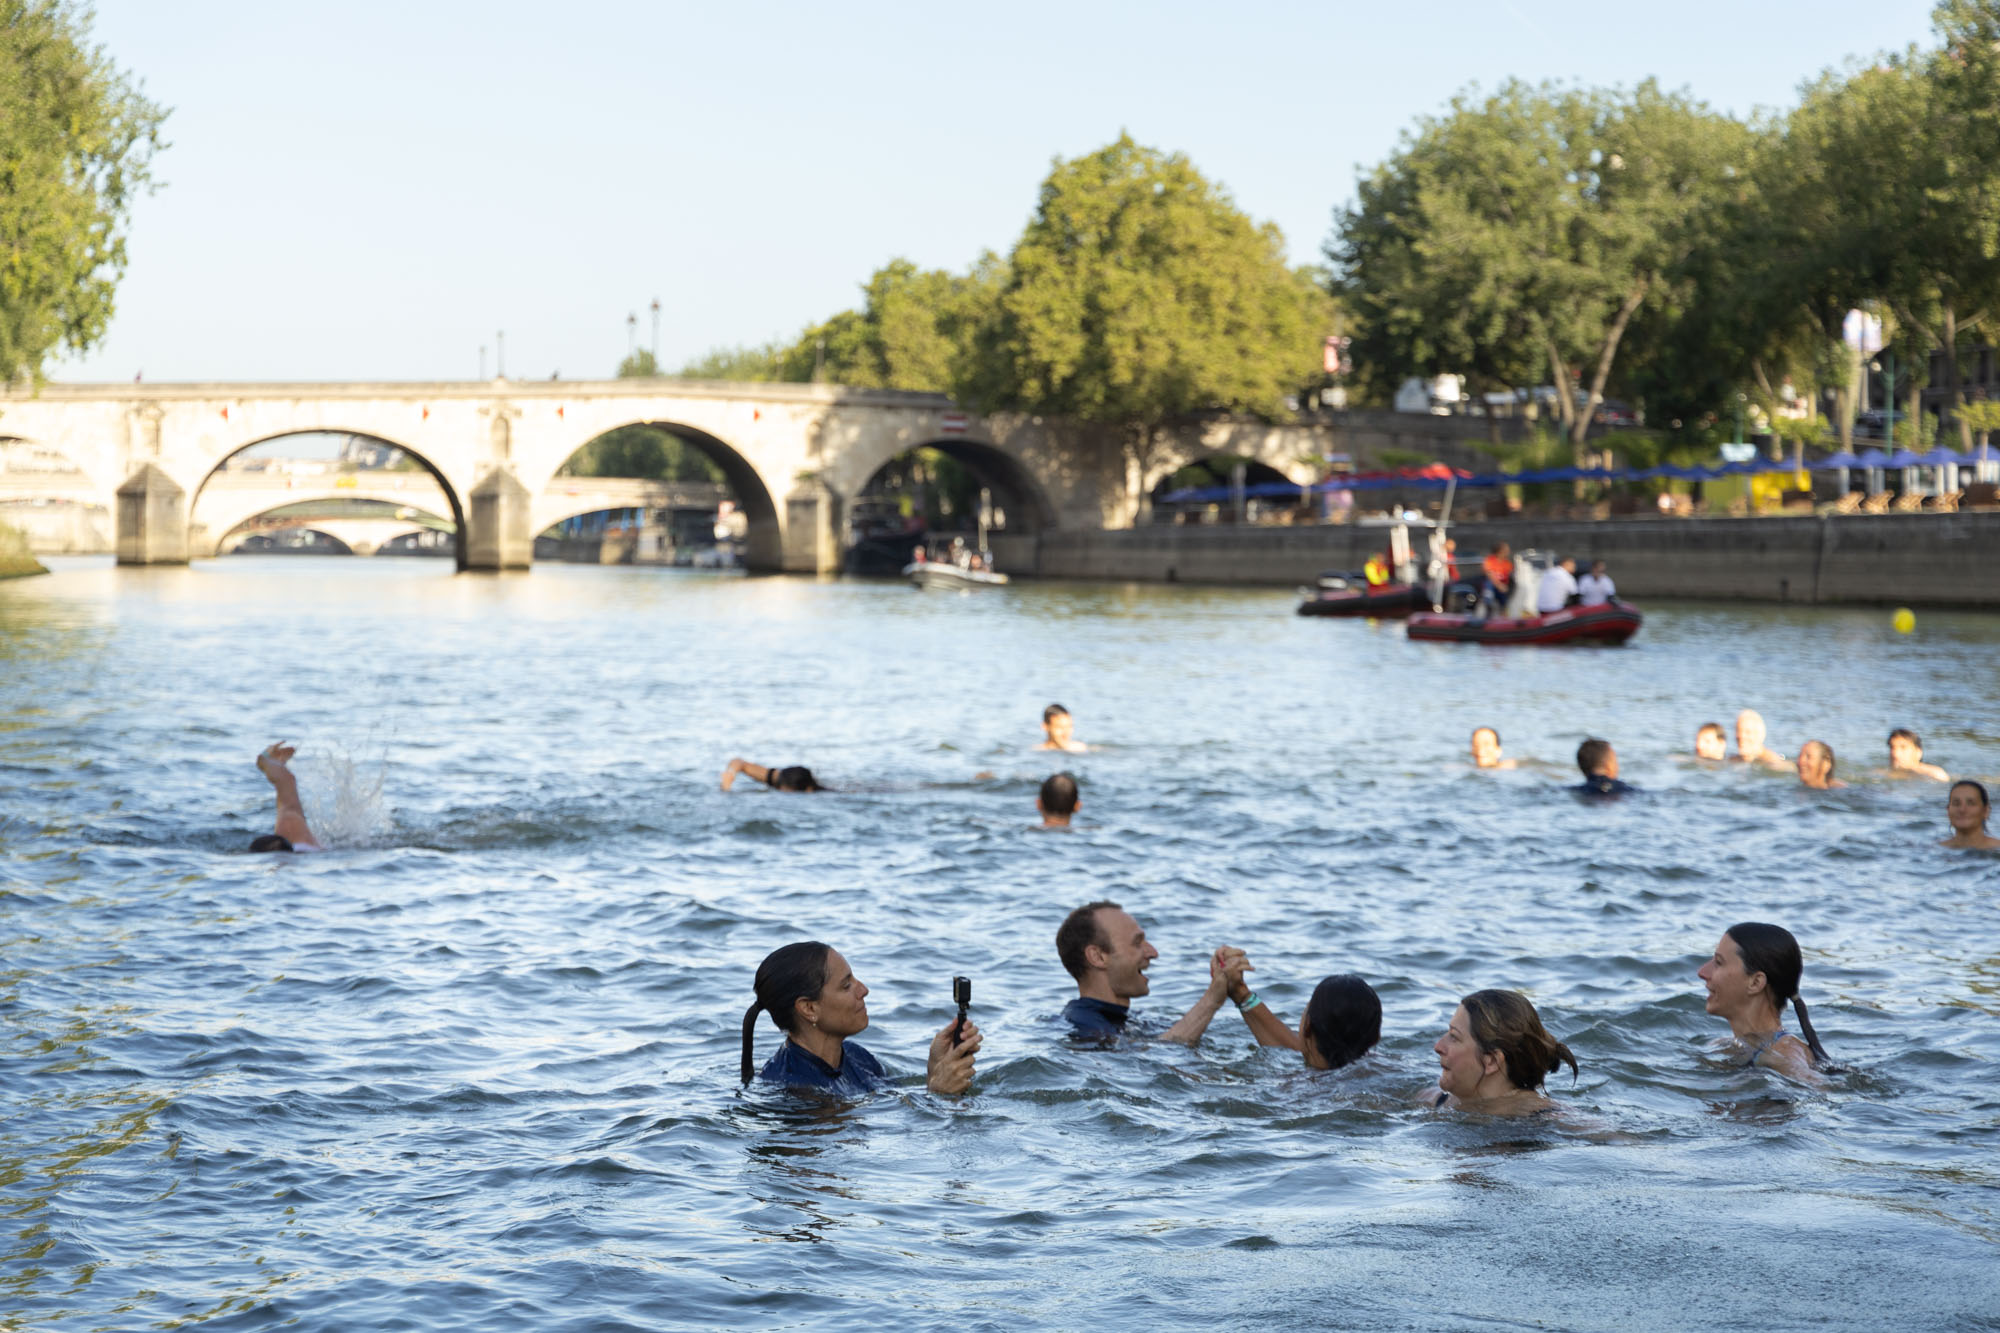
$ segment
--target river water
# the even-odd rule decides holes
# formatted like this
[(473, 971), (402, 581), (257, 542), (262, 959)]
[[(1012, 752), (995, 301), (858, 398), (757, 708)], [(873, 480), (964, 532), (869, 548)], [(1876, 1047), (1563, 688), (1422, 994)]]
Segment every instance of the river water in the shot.
[[(881, 584), (552, 566), (518, 577), (452, 576), (442, 562), (242, 557), (171, 571), (75, 560), (0, 593), (0, 1328), (601, 1329), (682, 1327), (2000, 1328), (2000, 856), (1945, 852), (1942, 787), (1876, 774), (1888, 727), (1909, 724), (1954, 773), (2000, 774), (1993, 700), (2000, 618), (1927, 613), (1905, 638), (1883, 612), (1660, 605), (1626, 649), (1497, 650), (1407, 643), (1399, 626), (1298, 619), (1279, 592), (1051, 583), (973, 598)], [(1360, 971), (1383, 995), (1385, 1043), (1362, 1067), (1322, 1074), (1254, 1043), (1227, 1006), (1200, 1045), (1072, 1049), (1052, 1020), (1072, 990), (1052, 948), (1064, 912), (1105, 895), (1135, 911), (1162, 953), (1138, 1014), (1163, 1025), (1196, 998), (1215, 944), (1246, 948), (1264, 999), (1292, 1021), (1321, 975)], [(740, 1023), (759, 958), (804, 936), (834, 943), (873, 989), (865, 1046), (916, 1084), (832, 1109), (736, 1087)], [(1746, 918), (1786, 924), (1806, 948), (1805, 997), (1843, 1073), (1817, 1091), (1735, 1066), (1693, 974), (1725, 926)], [(1413, 1107), (1457, 997), (1487, 985), (1524, 989), (1583, 1066), (1552, 1080), (1553, 1121), (1496, 1123)], [(1786, 778), (1697, 768), (1684, 758), (1697, 724), (1761, 706), (1779, 749), (1826, 738), (1854, 787), (1811, 794)], [(254, 752), (293, 739), (310, 810), (337, 846), (311, 858), (243, 855), (271, 815)], [(920, 1090), (924, 1042), (949, 1015), (951, 975), (968, 974), (987, 1039), (973, 1096), (946, 1102)], [(1084, 808), (1069, 834), (1034, 831), (1040, 707), (1055, 699), (1076, 714)], [(1588, 806), (1561, 790), (1585, 734), (1612, 738), (1640, 797)], [(806, 798), (715, 785), (728, 758), (811, 765), (835, 792)], [(1519, 771), (1476, 774), (1463, 757), (1472, 725), (1496, 724)]]

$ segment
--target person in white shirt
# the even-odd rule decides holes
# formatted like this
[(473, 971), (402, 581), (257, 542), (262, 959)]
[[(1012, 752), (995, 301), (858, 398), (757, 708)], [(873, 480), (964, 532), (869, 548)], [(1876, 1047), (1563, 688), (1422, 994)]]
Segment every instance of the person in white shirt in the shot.
[(1547, 614), (1562, 610), (1577, 591), (1578, 586), (1575, 576), (1575, 562), (1573, 558), (1565, 558), (1544, 573), (1540, 581), (1537, 599), (1537, 609), (1539, 614)]
[(1581, 606), (1588, 607), (1606, 604), (1616, 596), (1615, 585), (1606, 572), (1606, 563), (1602, 560), (1595, 560), (1589, 572), (1577, 579)]

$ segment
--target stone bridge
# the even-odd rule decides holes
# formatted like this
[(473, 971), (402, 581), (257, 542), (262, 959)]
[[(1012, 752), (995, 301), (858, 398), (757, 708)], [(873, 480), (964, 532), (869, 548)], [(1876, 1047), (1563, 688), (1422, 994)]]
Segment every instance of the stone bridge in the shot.
[[(62, 488), (112, 511), (120, 563), (179, 563), (210, 552), (229, 528), (195, 512), (227, 459), (256, 444), (303, 432), (335, 432), (369, 437), (401, 448), (424, 468), (456, 530), (461, 569), (527, 568), (535, 534), (560, 517), (547, 499), (572, 480), (555, 475), (580, 447), (608, 431), (634, 423), (662, 426), (702, 449), (722, 469), (748, 521), (746, 561), (752, 569), (824, 572), (839, 568), (845, 536), (844, 508), (890, 460), (914, 448), (932, 446), (955, 458), (991, 489), (1009, 536), (1062, 527), (1123, 527), (1136, 520), (1156, 483), (1187, 463), (1221, 452), (1247, 456), (1301, 482), (1315, 474), (1311, 458), (1337, 445), (1328, 426), (1277, 426), (1229, 417), (1190, 423), (1165, 433), (1140, 460), (1110, 432), (1042, 418), (970, 415), (940, 395), (826, 386), (627, 379), (597, 382), (517, 381), (410, 383), (49, 385), (0, 391), (0, 437), (59, 454), (80, 470)], [(344, 494), (291, 487), (283, 503)]]

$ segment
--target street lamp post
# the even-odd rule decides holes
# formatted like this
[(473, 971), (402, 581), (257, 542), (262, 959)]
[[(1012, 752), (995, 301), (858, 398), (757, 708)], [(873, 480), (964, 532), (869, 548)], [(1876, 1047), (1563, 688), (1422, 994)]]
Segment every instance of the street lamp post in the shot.
[(659, 374), (659, 338), (661, 303), (656, 296), (651, 303), (652, 327), (652, 343), (651, 350), (654, 362), (654, 374)]

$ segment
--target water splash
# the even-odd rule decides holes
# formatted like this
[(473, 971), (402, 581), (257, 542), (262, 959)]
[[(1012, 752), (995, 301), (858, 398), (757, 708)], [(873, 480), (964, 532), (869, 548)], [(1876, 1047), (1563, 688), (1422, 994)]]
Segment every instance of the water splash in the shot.
[(393, 827), (383, 796), (387, 765), (386, 754), (371, 746), (371, 753), (361, 757), (341, 747), (333, 746), (317, 750), (295, 767), (299, 777), (301, 798), (309, 825), (324, 847), (352, 848), (379, 845), (387, 839)]

